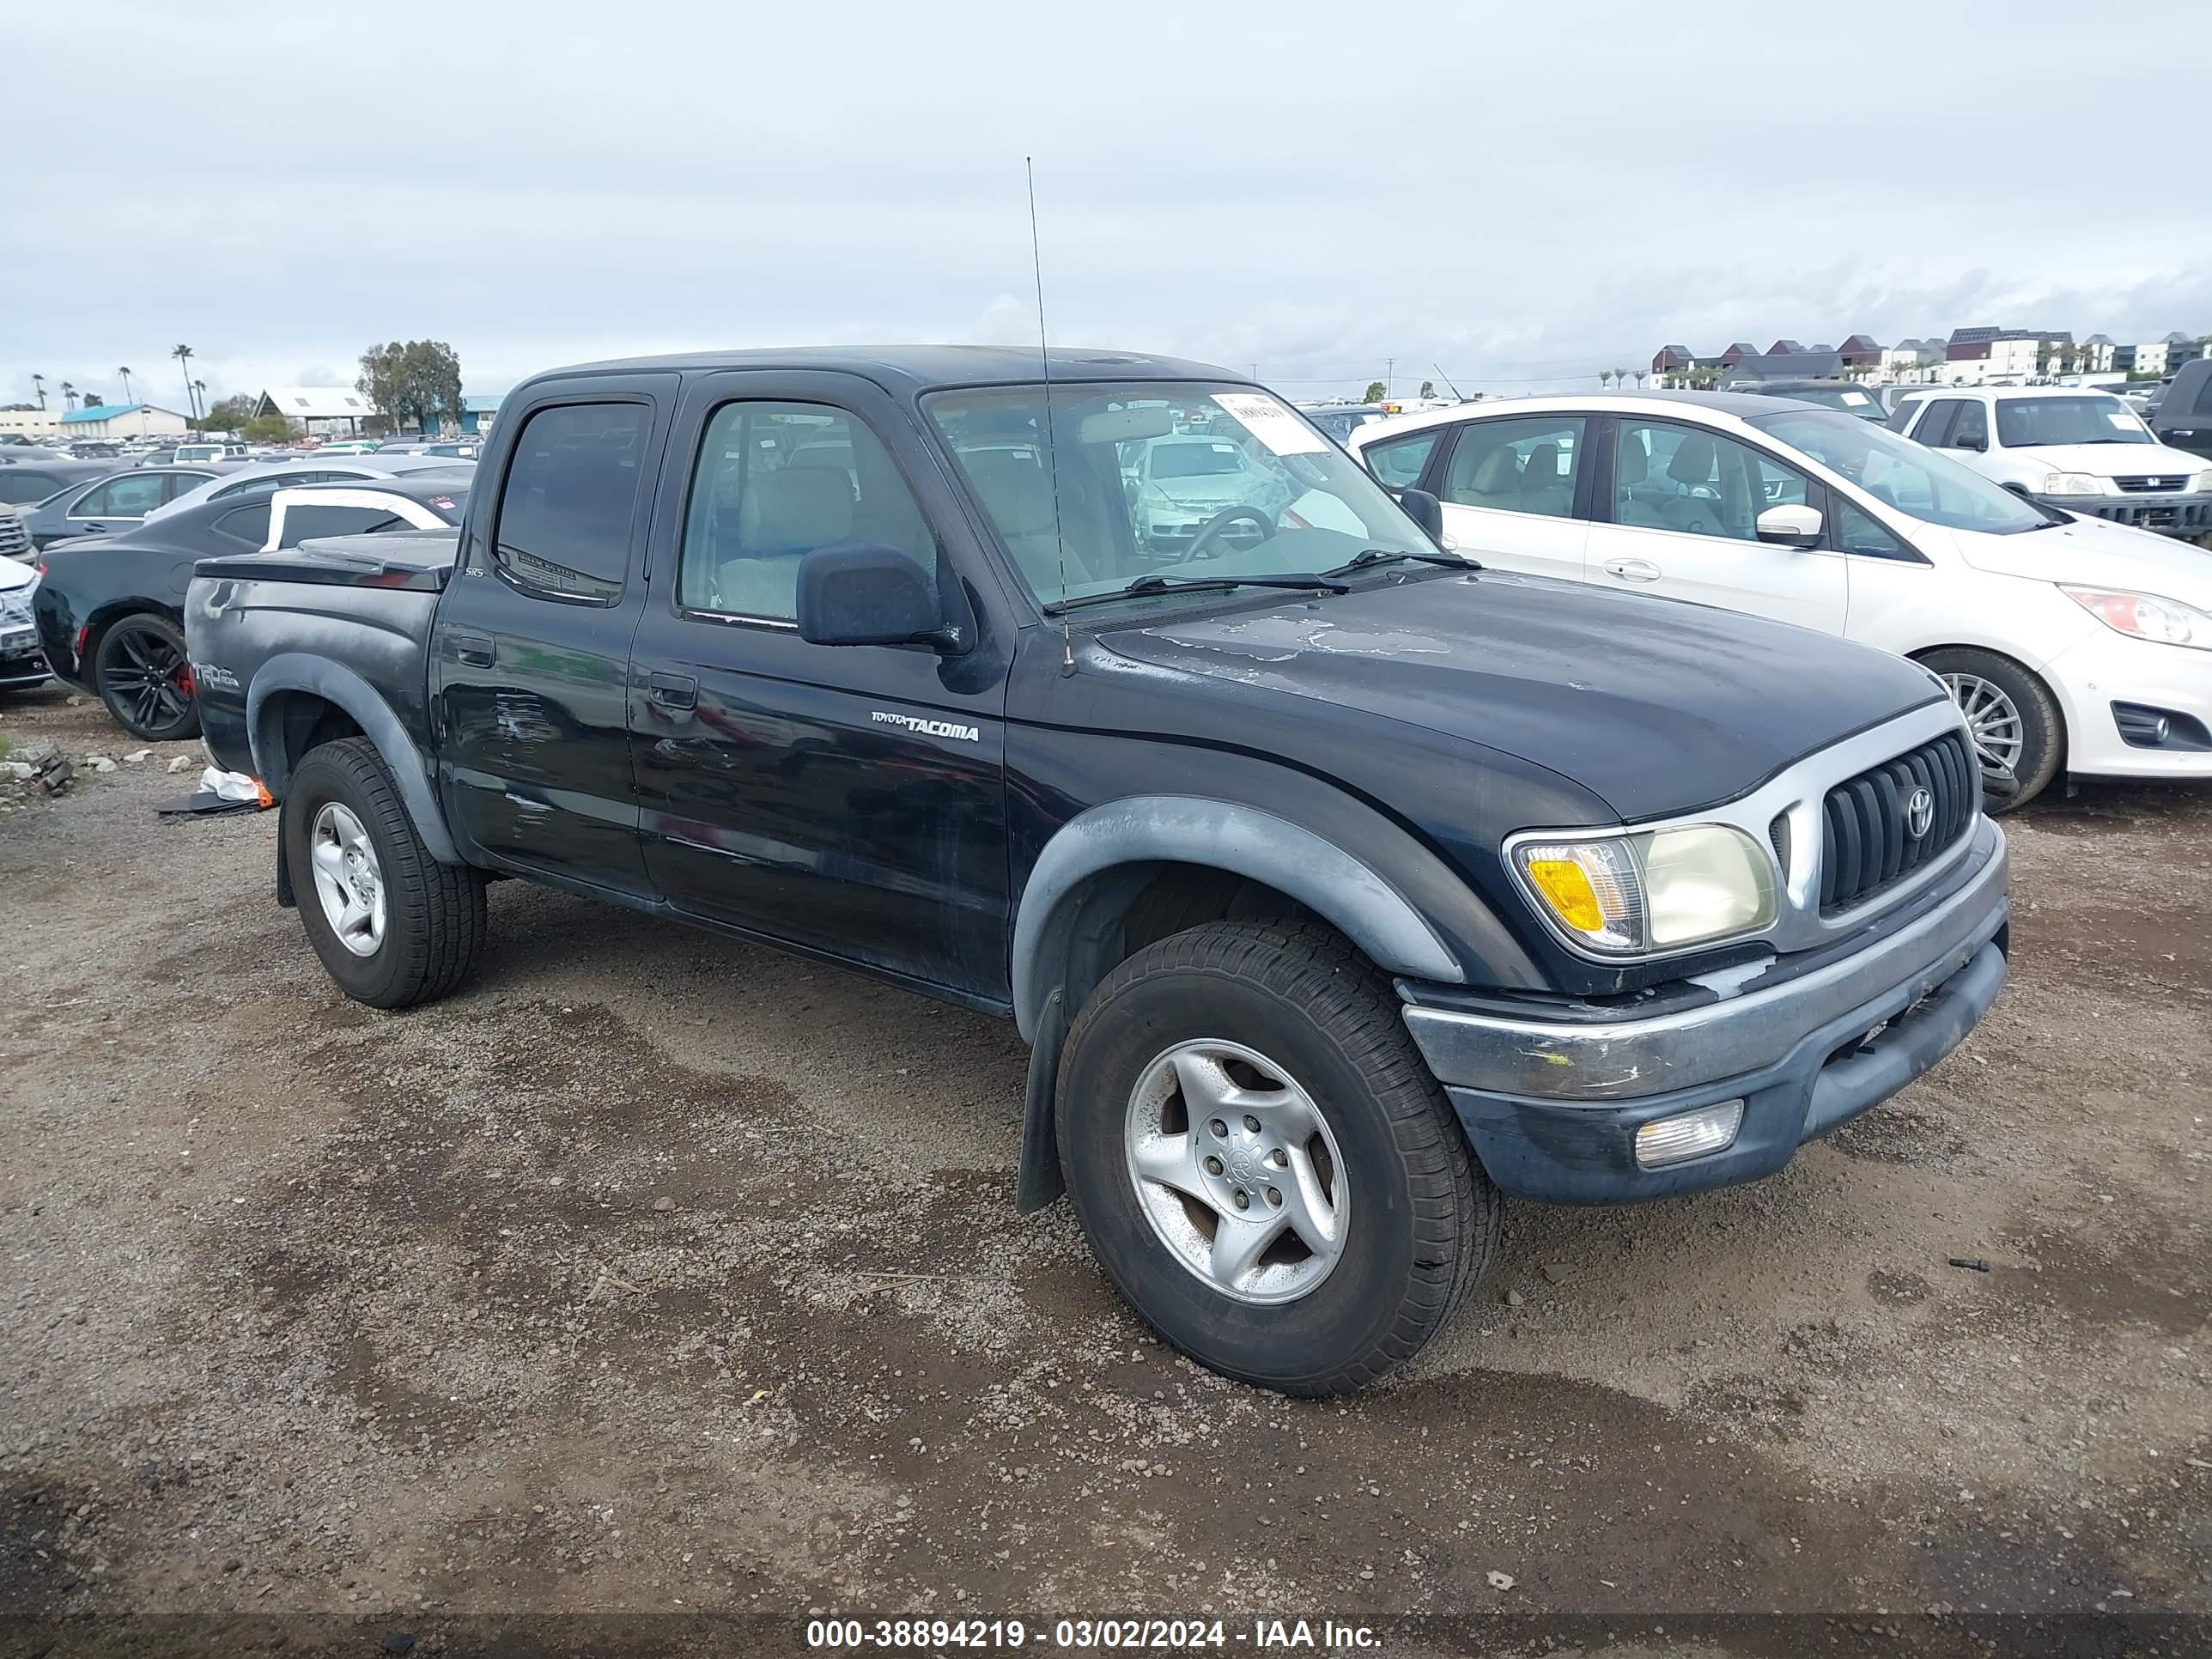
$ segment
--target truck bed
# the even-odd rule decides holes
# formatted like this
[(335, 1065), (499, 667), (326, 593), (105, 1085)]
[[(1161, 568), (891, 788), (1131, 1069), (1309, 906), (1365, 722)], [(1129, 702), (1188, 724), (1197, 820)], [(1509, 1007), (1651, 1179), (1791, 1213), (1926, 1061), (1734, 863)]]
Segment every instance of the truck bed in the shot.
[(418, 750), (428, 750), (428, 647), (436, 602), (454, 567), (459, 532), (381, 534), (313, 539), (282, 551), (206, 559), (197, 562), (185, 606), (185, 634), (205, 739), (219, 765), (259, 776), (253, 754), (246, 690), (272, 659), (290, 655), (304, 674), (352, 673), (366, 680), (398, 716)]

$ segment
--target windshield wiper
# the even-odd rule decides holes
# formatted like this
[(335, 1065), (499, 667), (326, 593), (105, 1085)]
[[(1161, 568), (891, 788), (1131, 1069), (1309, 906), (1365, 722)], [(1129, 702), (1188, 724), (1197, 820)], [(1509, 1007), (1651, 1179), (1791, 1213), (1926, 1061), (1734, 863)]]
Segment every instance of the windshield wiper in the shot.
[(1454, 554), (1407, 550), (1389, 550), (1370, 548), (1364, 550), (1350, 561), (1325, 573), (1328, 576), (1340, 576), (1396, 562), (1411, 560), (1443, 567), (1474, 570), (1483, 568), (1476, 561)]
[(1140, 577), (1121, 588), (1059, 600), (1042, 606), (1046, 614), (1053, 615), (1086, 605), (1127, 598), (1181, 592), (1226, 591), (1241, 586), (1345, 593), (1351, 591), (1346, 584), (1322, 574), (1288, 574), (1271, 576), (1231, 577), (1182, 579), (1155, 574)]

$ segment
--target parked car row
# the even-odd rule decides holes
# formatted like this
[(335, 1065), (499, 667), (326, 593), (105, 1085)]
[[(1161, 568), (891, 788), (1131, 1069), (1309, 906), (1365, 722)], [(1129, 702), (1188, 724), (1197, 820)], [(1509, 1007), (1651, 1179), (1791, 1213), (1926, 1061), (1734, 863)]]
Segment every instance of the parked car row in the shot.
[(2109, 393), (2054, 387), (1956, 387), (1931, 389), (1907, 397), (1890, 417), (1889, 427), (1931, 448), (1949, 452), (1955, 459), (2009, 489), (2069, 513), (2189, 538), (2212, 534), (2212, 460), (2161, 443), (2140, 416)]
[[(2212, 558), (2177, 541), (2033, 499), (1962, 465), (1954, 451), (1927, 447), (1838, 411), (1754, 394), (1665, 392), (1525, 399), (1468, 406), (1364, 428), (1352, 436), (1353, 451), (1379, 475), (1437, 495), (1452, 544), (1488, 567), (1740, 610), (1852, 639), (1915, 659), (1943, 680), (1968, 716), (1990, 805), (1999, 811), (2030, 800), (2058, 775), (2212, 778)], [(1899, 418), (1915, 425), (1958, 410), (2053, 410), (1990, 429), (2026, 436), (2075, 430), (2074, 396), (1948, 390), (1901, 404)], [(2118, 443), (2118, 424), (2090, 410)]]
[(195, 562), (204, 557), (290, 548), (310, 538), (444, 530), (455, 522), (467, 495), (468, 479), (416, 475), (285, 484), (281, 488), (225, 491), (111, 537), (65, 542), (49, 548), (42, 559), (33, 608), (39, 643), (55, 678), (99, 697), (117, 723), (142, 741), (165, 741), (193, 737), (200, 731), (191, 671), (184, 647), (182, 601)]

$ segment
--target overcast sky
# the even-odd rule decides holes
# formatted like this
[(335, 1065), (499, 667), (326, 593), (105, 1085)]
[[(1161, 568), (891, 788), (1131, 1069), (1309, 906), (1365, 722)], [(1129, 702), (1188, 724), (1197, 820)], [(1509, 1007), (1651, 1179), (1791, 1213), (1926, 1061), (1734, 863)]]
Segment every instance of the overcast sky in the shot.
[(365, 345), (427, 336), (455, 346), (471, 392), (499, 392), (539, 368), (635, 351), (819, 342), (1035, 339), (1024, 154), (1036, 157), (1047, 308), (1054, 343), (1168, 351), (1251, 369), (1295, 398), (1357, 392), (1393, 358), (1401, 393), (1442, 368), (1464, 389), (1590, 384), (1600, 368), (1643, 366), (1657, 346), (1901, 337), (1975, 324), (2102, 331), (2124, 342), (2212, 331), (2212, 199), (2201, 109), (2178, 88), (2212, 59), (2209, 0), (1805, 6), (1747, 0), (1680, 3), (974, 4), (882, 0), (770, 5), (713, 0), (430, 0), (404, 5), (0, 0), (16, 118), (0, 270), (0, 401), (28, 398), (33, 372), (120, 398), (119, 364), (149, 400), (183, 406), (173, 345), (188, 342), (213, 395), (283, 383), (350, 383)]

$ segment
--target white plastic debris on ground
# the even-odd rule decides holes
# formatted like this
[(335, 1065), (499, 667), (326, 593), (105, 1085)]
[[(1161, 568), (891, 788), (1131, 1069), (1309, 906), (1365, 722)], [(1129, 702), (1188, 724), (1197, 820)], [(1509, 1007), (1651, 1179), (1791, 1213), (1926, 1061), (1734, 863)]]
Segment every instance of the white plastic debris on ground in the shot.
[(198, 785), (199, 793), (215, 793), (227, 802), (255, 802), (259, 799), (259, 786), (251, 775), (210, 766), (204, 770)]

